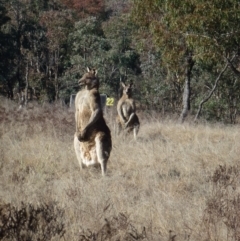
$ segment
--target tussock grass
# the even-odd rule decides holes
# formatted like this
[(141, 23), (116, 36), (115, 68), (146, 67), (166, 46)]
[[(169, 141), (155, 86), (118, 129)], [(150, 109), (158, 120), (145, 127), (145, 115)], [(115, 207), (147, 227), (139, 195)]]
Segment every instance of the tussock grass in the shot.
[[(114, 112), (107, 113), (105, 117), (112, 131), (113, 147), (108, 165), (107, 176), (102, 178), (100, 169), (92, 167), (84, 169), (81, 173), (73, 148), (73, 137), (75, 129), (74, 112), (61, 105), (45, 106), (33, 106), (27, 110), (16, 111), (18, 107), (2, 98), (0, 106), (0, 151), (1, 155), (0, 172), (0, 201), (18, 207), (23, 203), (34, 205), (57, 202), (60, 208), (64, 210), (65, 240), (130, 240), (183, 240), (206, 240), (210, 236), (205, 224), (206, 207), (209, 211), (208, 201), (212, 198), (214, 188), (210, 178), (219, 165), (225, 165), (238, 166), (240, 150), (240, 143), (239, 126), (227, 126), (215, 124), (202, 124), (196, 125), (188, 123), (180, 125), (173, 121), (156, 116), (152, 118), (141, 113), (140, 117), (141, 125), (137, 142), (132, 137), (124, 138), (114, 134)], [(112, 235), (103, 238), (103, 230), (112, 225)], [(223, 234), (216, 240), (226, 240)]]

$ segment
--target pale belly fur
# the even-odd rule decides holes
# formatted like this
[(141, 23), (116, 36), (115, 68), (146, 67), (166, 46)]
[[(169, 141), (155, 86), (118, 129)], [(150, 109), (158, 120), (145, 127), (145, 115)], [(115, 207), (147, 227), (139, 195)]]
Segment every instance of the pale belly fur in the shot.
[(96, 151), (96, 147), (94, 146), (90, 148), (89, 149), (89, 145), (87, 149), (86, 147), (86, 144), (80, 142), (80, 148), (82, 163), (87, 166), (93, 165), (98, 163), (97, 155)]

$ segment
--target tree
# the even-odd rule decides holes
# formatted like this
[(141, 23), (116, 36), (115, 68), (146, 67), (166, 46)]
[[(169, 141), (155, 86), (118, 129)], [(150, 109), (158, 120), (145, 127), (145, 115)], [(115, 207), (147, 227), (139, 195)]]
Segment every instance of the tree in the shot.
[(162, 63), (173, 71), (183, 83), (185, 79), (185, 85), (183, 97), (183, 108), (180, 117), (181, 122), (183, 122), (190, 107), (191, 93), (191, 79), (193, 67), (196, 63), (206, 62), (210, 64), (214, 64), (221, 71), (224, 67), (225, 57), (230, 56), (235, 52), (239, 45), (239, 37), (240, 23), (239, 19), (240, 11), (237, 1), (231, 0), (226, 1), (220, 0), (215, 0), (210, 2), (205, 0), (200, 1), (196, 0), (189, 1), (187, 0), (180, 1), (172, 0), (168, 1), (158, 0), (133, 0), (133, 10), (132, 14), (134, 21), (140, 24), (143, 28), (147, 29), (154, 40), (154, 42), (160, 51), (162, 56)]
[(46, 29), (47, 45), (46, 53), (46, 67), (47, 83), (49, 90), (53, 87), (53, 91), (50, 91), (49, 95), (52, 95), (51, 100), (58, 100), (62, 83), (61, 83), (60, 79), (60, 75), (62, 75), (64, 71), (64, 64), (67, 48), (67, 43), (68, 35), (73, 27), (72, 17), (71, 12), (67, 11), (63, 11), (63, 9), (60, 11), (56, 10), (52, 10), (46, 11), (41, 14), (41, 18), (40, 22), (42, 26)]
[(42, 28), (38, 25), (38, 12), (36, 12), (36, 9), (31, 6), (32, 1), (24, 0), (10, 0), (6, 5), (11, 19), (8, 23), (8, 28), (7, 26), (6, 31), (9, 36), (9, 43), (11, 43), (13, 47), (9, 53), (8, 59), (12, 60), (10, 64), (11, 66), (11, 76), (8, 76), (7, 81), (10, 93), (11, 93), (11, 98), (13, 98), (13, 89), (17, 82), (18, 90), (18, 96), (25, 100), (27, 104), (27, 96), (29, 84), (29, 75), (25, 72), (31, 69), (37, 68), (37, 72), (39, 72), (39, 57), (38, 55), (41, 48), (43, 36), (43, 32)]
[[(93, 17), (89, 17), (75, 23), (75, 29), (69, 36), (69, 41), (68, 45), (72, 47), (70, 55), (71, 55), (71, 60), (72, 68), (68, 71), (73, 75), (81, 70), (83, 71), (87, 66), (97, 67), (98, 69), (99, 76), (102, 76), (101, 81), (101, 91), (103, 91), (110, 95), (117, 96), (120, 80), (125, 81), (126, 79), (133, 80), (135, 75), (139, 73), (139, 55), (131, 47), (131, 32), (130, 27), (122, 20), (125, 18), (112, 18), (111, 21), (101, 22), (99, 18)], [(80, 77), (75, 74), (75, 78)]]
[[(86, 70), (86, 67), (93, 67), (98, 69), (99, 76), (103, 70), (101, 68), (104, 57), (107, 51), (109, 50), (110, 46), (104, 35), (101, 25), (101, 21), (95, 17), (87, 17), (89, 18), (82, 19), (76, 22), (73, 31), (69, 34), (68, 41), (70, 60), (70, 67), (66, 73), (71, 81), (77, 84), (77, 80), (81, 75), (82, 72)], [(101, 84), (105, 81), (101, 79)]]
[(123, 14), (120, 16), (116, 16), (112, 17), (107, 21), (103, 23), (103, 30), (106, 37), (111, 47), (110, 48), (105, 57), (104, 68), (104, 74), (106, 81), (111, 87), (115, 94), (118, 93), (119, 87), (121, 81), (136, 82), (137, 76), (141, 73), (140, 62), (140, 56), (137, 51), (133, 47), (133, 41), (134, 25), (130, 21), (129, 14)]

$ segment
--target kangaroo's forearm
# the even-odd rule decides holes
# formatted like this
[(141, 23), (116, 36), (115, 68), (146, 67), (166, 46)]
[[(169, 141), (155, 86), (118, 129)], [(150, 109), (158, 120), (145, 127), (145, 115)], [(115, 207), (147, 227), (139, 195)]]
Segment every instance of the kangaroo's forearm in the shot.
[(77, 133), (80, 128), (79, 127), (79, 114), (77, 110), (76, 109), (75, 117), (76, 127), (76, 131)]
[(135, 115), (135, 113), (132, 113), (129, 118), (127, 122), (126, 121), (126, 125), (127, 127), (130, 122), (131, 122)]
[(92, 126), (98, 121), (101, 116), (101, 110), (97, 110), (93, 112), (90, 118), (88, 123), (85, 128), (86, 130), (90, 128)]
[(126, 123), (125, 118), (123, 114), (122, 109), (120, 106), (117, 110), (119, 118), (120, 118), (120, 122), (125, 123), (125, 121)]

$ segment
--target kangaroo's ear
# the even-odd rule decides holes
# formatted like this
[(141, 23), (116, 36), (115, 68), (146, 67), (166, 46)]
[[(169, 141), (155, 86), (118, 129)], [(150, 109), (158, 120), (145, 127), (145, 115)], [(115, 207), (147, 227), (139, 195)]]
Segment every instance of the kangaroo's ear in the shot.
[(121, 80), (121, 84), (124, 89), (126, 86)]
[(90, 72), (90, 68), (88, 66), (87, 68), (87, 72)]
[(129, 86), (130, 86), (130, 88), (134, 87), (134, 84), (131, 82)]
[(97, 76), (98, 70), (96, 69), (94, 69), (94, 75)]

